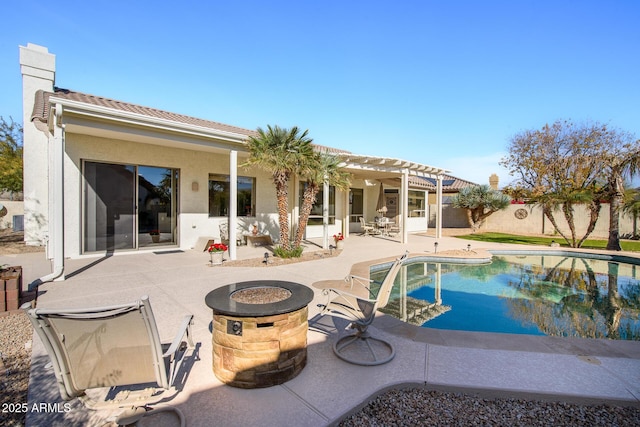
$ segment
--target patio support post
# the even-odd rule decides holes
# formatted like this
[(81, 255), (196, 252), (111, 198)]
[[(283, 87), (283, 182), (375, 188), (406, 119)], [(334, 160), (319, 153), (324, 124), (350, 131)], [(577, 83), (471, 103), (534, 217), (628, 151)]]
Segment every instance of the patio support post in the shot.
[(237, 183), (238, 179), (237, 168), (237, 150), (231, 150), (229, 156), (230, 186), (229, 217), (228, 222), (229, 246), (228, 248), (230, 260), (236, 260), (237, 256), (236, 254), (237, 244)]
[(408, 242), (408, 231), (407, 227), (408, 217), (408, 196), (409, 180), (408, 169), (403, 169), (402, 173), (401, 184), (400, 207), (401, 205), (401, 225), (400, 223), (401, 231), (401, 243), (404, 244)]
[(442, 217), (443, 205), (442, 201), (443, 183), (443, 178), (442, 174), (437, 176), (436, 199), (437, 208), (436, 227), (436, 239), (442, 238)]
[(343, 194), (343, 203), (344, 209), (342, 217), (343, 217), (342, 222), (342, 232), (345, 238), (349, 238), (350, 214), (349, 194), (350, 190), (348, 189), (342, 192)]
[(328, 249), (329, 247), (328, 224), (329, 220), (329, 185), (327, 180), (325, 179), (323, 183), (323, 211), (322, 209), (323, 215), (323, 249)]

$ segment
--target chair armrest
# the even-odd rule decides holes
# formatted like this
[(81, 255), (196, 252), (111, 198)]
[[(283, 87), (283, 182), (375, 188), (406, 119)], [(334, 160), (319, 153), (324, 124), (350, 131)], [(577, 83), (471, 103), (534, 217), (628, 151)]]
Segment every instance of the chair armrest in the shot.
[(174, 338), (169, 348), (164, 352), (163, 357), (166, 357), (175, 354), (180, 347), (182, 342), (182, 338), (186, 335), (190, 349), (194, 347), (194, 344), (192, 340), (192, 336), (190, 328), (193, 320), (193, 315), (186, 315), (183, 320), (178, 330), (178, 332)]
[(370, 290), (369, 286), (365, 285), (365, 282), (369, 284), (375, 282), (371, 279), (368, 279), (364, 277), (354, 275), (350, 275), (345, 278), (345, 281), (349, 281), (351, 285), (351, 289), (353, 289), (353, 284), (356, 283), (360, 285), (366, 289), (367, 291), (371, 291)]
[(378, 301), (376, 299), (372, 299), (366, 298), (362, 296), (353, 294), (343, 290), (339, 290), (334, 288), (327, 288), (323, 290), (323, 294), (327, 295), (331, 292), (333, 292), (339, 296), (345, 296), (353, 298), (360, 301), (372, 303), (374, 303)]

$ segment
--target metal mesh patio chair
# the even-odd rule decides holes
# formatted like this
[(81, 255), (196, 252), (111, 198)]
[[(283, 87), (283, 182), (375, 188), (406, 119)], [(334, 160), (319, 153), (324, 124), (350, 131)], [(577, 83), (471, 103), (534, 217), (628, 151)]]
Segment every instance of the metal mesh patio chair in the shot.
[[(191, 332), (192, 315), (184, 316), (174, 340), (163, 350), (148, 296), (132, 303), (105, 307), (77, 309), (25, 309), (51, 360), (61, 396), (67, 401), (79, 397), (84, 405), (92, 409), (127, 408), (117, 420), (119, 425), (133, 424), (144, 415), (162, 411), (175, 411), (183, 427), (185, 423), (183, 414), (176, 407), (159, 407), (152, 410), (145, 406), (171, 397), (175, 392), (174, 381), (187, 352), (187, 348), (194, 349)], [(107, 400), (102, 396), (98, 399), (97, 388), (107, 392)]]
[[(335, 341), (333, 347), (334, 353), (340, 358), (350, 363), (361, 365), (379, 365), (389, 362), (395, 355), (395, 348), (388, 342), (370, 335), (367, 329), (374, 321), (377, 309), (382, 308), (388, 303), (396, 276), (408, 254), (407, 252), (394, 261), (382, 282), (378, 283), (372, 280), (352, 275), (348, 276), (345, 280), (350, 283), (350, 288), (353, 292), (329, 288), (322, 290), (327, 299), (326, 303), (318, 305), (321, 309), (321, 315), (327, 315), (342, 318), (351, 322), (348, 328), (357, 329), (356, 333), (347, 335)], [(371, 360), (367, 360), (350, 356), (351, 350), (358, 344), (363, 344), (372, 356)], [(376, 350), (373, 345), (384, 348), (382, 357)], [(380, 285), (377, 290), (371, 285)], [(354, 289), (354, 284), (362, 287)]]

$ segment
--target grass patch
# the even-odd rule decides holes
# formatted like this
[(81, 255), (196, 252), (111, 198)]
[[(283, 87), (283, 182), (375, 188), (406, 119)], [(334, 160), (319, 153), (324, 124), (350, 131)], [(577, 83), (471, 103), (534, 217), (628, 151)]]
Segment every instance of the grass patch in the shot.
[[(537, 245), (548, 246), (553, 242), (557, 243), (562, 247), (570, 247), (562, 237), (549, 237), (527, 236), (514, 235), (502, 233), (478, 233), (466, 235), (455, 236), (462, 239), (477, 241), (501, 243)], [(607, 241), (603, 240), (588, 239), (583, 244), (581, 248), (586, 249), (606, 249)], [(621, 240), (621, 246), (624, 251), (640, 252), (640, 241), (630, 240)]]

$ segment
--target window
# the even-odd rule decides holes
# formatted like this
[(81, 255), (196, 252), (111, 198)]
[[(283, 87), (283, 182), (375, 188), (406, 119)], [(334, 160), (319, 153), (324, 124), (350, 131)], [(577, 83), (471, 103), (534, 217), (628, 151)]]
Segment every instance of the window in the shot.
[(409, 190), (408, 193), (408, 203), (409, 217), (425, 217), (426, 212), (425, 209), (425, 192), (421, 191)]
[[(316, 201), (313, 205), (309, 218), (308, 225), (323, 225), (323, 219), (323, 187), (321, 187), (316, 196)], [(329, 219), (329, 224), (335, 224), (335, 186), (329, 186), (329, 205), (328, 209)], [(301, 182), (300, 189), (299, 200), (300, 206), (302, 206), (304, 191), (308, 183), (304, 182)]]
[(355, 223), (359, 222), (359, 218), (364, 216), (364, 212), (363, 205), (364, 207), (363, 196), (364, 192), (363, 189), (357, 188), (351, 188), (349, 195), (349, 214), (350, 216), (349, 221)]
[[(223, 217), (228, 216), (230, 193), (230, 189), (229, 176), (209, 174), (209, 217)], [(255, 216), (255, 193), (256, 183), (255, 178), (249, 177), (238, 177), (237, 182), (238, 193), (237, 196), (237, 216)]]

